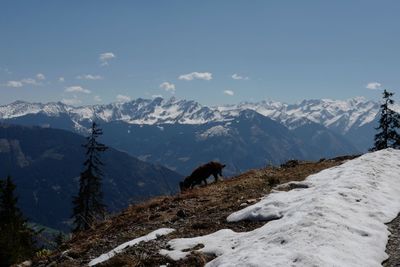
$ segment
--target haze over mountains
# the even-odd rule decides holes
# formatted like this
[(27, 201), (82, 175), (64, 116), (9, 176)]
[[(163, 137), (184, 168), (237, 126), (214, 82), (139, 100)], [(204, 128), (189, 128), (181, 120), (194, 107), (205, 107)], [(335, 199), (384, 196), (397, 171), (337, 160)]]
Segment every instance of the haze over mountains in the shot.
[(380, 104), (360, 98), (345, 100), (307, 100), (294, 104), (288, 104), (272, 101), (248, 102), (232, 105), (208, 107), (191, 100), (165, 99), (161, 98), (147, 99), (139, 99), (126, 102), (118, 102), (109, 104), (78, 107), (70, 106), (59, 102), (43, 104), (18, 101), (8, 105), (0, 106), (0, 120), (4, 122), (27, 125), (38, 125), (45, 127), (59, 128), (82, 134), (86, 134), (92, 120), (99, 122), (105, 133), (103, 140), (108, 145), (127, 152), (144, 160), (164, 165), (183, 174), (187, 174), (199, 164), (211, 160), (219, 160), (228, 164), (227, 174), (235, 174), (245, 170), (270, 164), (278, 164), (289, 159), (309, 159), (316, 160), (323, 157), (331, 157), (339, 155), (359, 153), (367, 150), (372, 144)]

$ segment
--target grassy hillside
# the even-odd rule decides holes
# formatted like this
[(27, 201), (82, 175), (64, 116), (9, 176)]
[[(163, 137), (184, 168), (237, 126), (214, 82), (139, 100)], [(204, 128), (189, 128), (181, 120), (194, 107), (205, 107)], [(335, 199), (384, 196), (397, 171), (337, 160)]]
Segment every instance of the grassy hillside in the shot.
[(191, 237), (208, 234), (224, 228), (228, 228), (238, 232), (249, 231), (262, 225), (266, 222), (249, 222), (227, 223), (226, 218), (229, 214), (255, 202), (260, 198), (268, 194), (274, 184), (292, 181), (300, 181), (312, 174), (327, 168), (341, 164), (347, 157), (317, 162), (303, 162), (291, 164), (281, 167), (271, 167), (250, 171), (229, 179), (204, 187), (200, 187), (182, 194), (155, 198), (137, 205), (132, 205), (122, 213), (98, 225), (92, 230), (80, 233), (63, 246), (62, 250), (68, 250), (67, 257), (58, 253), (54, 254), (42, 262), (37, 262), (36, 266), (43, 266), (54, 261), (62, 266), (80, 266), (86, 264), (92, 259), (114, 248), (123, 243), (162, 227), (167, 227), (177, 229), (173, 233), (153, 241), (139, 244), (129, 249), (124, 253), (116, 256), (99, 266), (158, 266), (168, 263), (172, 266), (202, 266), (213, 257), (195, 253), (181, 261), (175, 262), (158, 254), (159, 249), (166, 248), (168, 240), (181, 237)]

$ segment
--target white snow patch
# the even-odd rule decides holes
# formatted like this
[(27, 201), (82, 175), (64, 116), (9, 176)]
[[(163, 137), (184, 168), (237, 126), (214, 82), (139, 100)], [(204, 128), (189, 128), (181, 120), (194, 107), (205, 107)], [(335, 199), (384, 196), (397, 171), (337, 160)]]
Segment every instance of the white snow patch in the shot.
[(225, 136), (229, 134), (229, 128), (227, 128), (221, 125), (217, 125), (210, 128), (203, 132), (204, 133), (199, 134), (198, 138), (202, 139), (206, 139), (210, 137), (219, 136)]
[(122, 252), (127, 248), (131, 246), (135, 245), (141, 242), (147, 242), (151, 240), (157, 239), (158, 237), (172, 233), (176, 229), (168, 228), (160, 228), (146, 235), (132, 240), (124, 243), (115, 248), (107, 253), (103, 254), (96, 258), (90, 261), (88, 265), (93, 266), (108, 260), (117, 254)]
[(387, 257), (385, 250), (389, 233), (385, 224), (395, 218), (400, 210), (400, 150), (388, 149), (367, 154), (338, 166), (308, 177), (305, 182), (310, 187), (302, 189), (296, 189), (286, 192), (275, 191), (257, 203), (232, 214), (226, 219), (230, 222), (245, 220), (265, 220), (276, 219), (253, 231), (238, 233), (226, 229), (204, 236), (171, 240), (169, 243), (172, 249), (160, 251), (163, 255), (167, 255), (176, 261), (191, 253), (182, 251), (200, 244), (205, 246), (198, 251), (218, 256), (206, 266), (358, 266), (380, 266)]

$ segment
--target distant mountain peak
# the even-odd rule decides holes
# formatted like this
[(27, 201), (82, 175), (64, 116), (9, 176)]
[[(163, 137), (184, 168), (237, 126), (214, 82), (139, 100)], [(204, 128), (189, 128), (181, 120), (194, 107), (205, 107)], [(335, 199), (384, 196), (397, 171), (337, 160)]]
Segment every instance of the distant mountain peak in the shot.
[(265, 117), (261, 115), (261, 114), (254, 110), (250, 109), (244, 109), (239, 112), (239, 114), (238, 118), (243, 118), (252, 120), (253, 119), (260, 117)]

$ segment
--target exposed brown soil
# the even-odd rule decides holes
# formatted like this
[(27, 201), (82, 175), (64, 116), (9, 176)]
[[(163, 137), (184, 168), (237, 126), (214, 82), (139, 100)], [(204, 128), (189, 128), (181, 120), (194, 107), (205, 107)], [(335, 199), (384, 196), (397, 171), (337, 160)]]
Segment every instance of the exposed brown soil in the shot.
[(386, 253), (387, 253), (389, 257), (382, 265), (385, 267), (400, 267), (400, 213), (393, 221), (387, 224), (389, 230), (391, 234), (390, 234), (387, 246), (386, 247)]
[(77, 234), (61, 248), (65, 253), (58, 252), (53, 254), (45, 260), (33, 262), (35, 266), (47, 266), (51, 263), (55, 266), (84, 266), (92, 259), (108, 251), (125, 242), (147, 234), (152, 231), (162, 227), (173, 228), (177, 231), (153, 241), (139, 244), (128, 249), (123, 253), (98, 266), (158, 266), (169, 263), (169, 266), (202, 266), (207, 262), (213, 259), (214, 255), (204, 255), (197, 253), (193, 253), (182, 261), (175, 262), (168, 258), (158, 254), (159, 249), (167, 247), (167, 242), (173, 238), (190, 237), (208, 234), (224, 228), (228, 228), (238, 232), (254, 230), (267, 222), (253, 222), (247, 221), (235, 223), (228, 223), (225, 218), (233, 212), (258, 201), (262, 197), (269, 193), (273, 185), (294, 181), (304, 180), (307, 176), (340, 164), (350, 157), (343, 157), (330, 160), (323, 160), (319, 162), (296, 162), (281, 168), (272, 167), (256, 170), (252, 170), (238, 176), (205, 186), (197, 188), (175, 196), (166, 196), (154, 198), (140, 204), (131, 206), (123, 212), (97, 225), (94, 229)]

